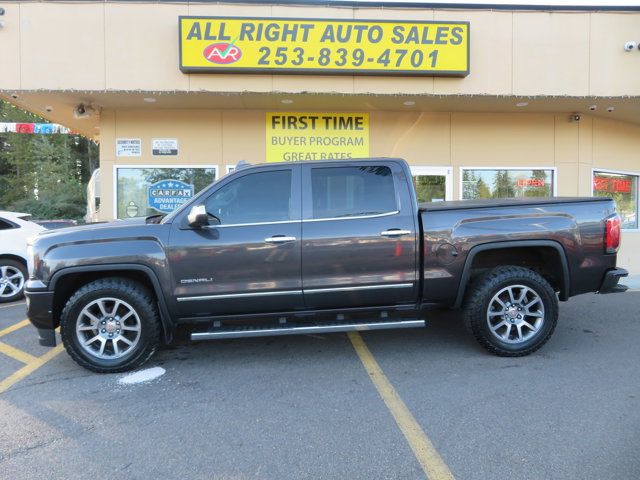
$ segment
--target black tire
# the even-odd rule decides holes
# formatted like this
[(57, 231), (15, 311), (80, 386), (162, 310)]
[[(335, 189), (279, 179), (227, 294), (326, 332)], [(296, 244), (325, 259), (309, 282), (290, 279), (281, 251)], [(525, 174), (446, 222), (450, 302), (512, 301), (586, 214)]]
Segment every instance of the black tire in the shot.
[(6, 303), (15, 301), (24, 297), (24, 285), (28, 277), (27, 267), (21, 262), (9, 259), (2, 258), (0, 261), (0, 284), (6, 281), (12, 284), (0, 289), (5, 293), (9, 287), (14, 288), (17, 279), (10, 280), (4, 277), (3, 273), (7, 268), (11, 274), (16, 274), (19, 272), (22, 276), (19, 289), (15, 293), (9, 294), (2, 293), (0, 296), (0, 303)]
[[(65, 349), (75, 362), (86, 369), (99, 373), (114, 373), (127, 371), (141, 366), (152, 356), (160, 342), (161, 327), (155, 298), (149, 291), (137, 282), (120, 278), (107, 278), (94, 281), (82, 287), (73, 294), (64, 307), (60, 323), (61, 335)], [(100, 316), (99, 309), (102, 305), (124, 312), (134, 311), (134, 313), (120, 317), (118, 313)], [(107, 325), (101, 325), (95, 330), (91, 329), (92, 321), (85, 323), (89, 318), (87, 311), (103, 323), (107, 321)], [(118, 328), (116, 338), (106, 338), (111, 334), (103, 333), (106, 329), (101, 327)], [(88, 346), (84, 340), (88, 338), (98, 338)], [(122, 320), (123, 327), (115, 327), (116, 319)], [(94, 351), (94, 344), (97, 349), (105, 343), (102, 351)], [(136, 322), (125, 329), (125, 322)], [(130, 346), (125, 343), (122, 337), (134, 344)], [(82, 328), (89, 332), (77, 331), (76, 327)], [(129, 331), (129, 337), (125, 337), (125, 330)], [(128, 348), (125, 353), (118, 350)], [(111, 354), (112, 358), (101, 358)], [(116, 306), (116, 302), (120, 302), (120, 306)]]
[(469, 328), (479, 343), (490, 352), (499, 356), (514, 357), (529, 355), (543, 346), (548, 340), (556, 327), (558, 316), (558, 302), (556, 294), (550, 284), (539, 274), (529, 269), (515, 266), (496, 267), (480, 277), (470, 285), (465, 306), (465, 320)]

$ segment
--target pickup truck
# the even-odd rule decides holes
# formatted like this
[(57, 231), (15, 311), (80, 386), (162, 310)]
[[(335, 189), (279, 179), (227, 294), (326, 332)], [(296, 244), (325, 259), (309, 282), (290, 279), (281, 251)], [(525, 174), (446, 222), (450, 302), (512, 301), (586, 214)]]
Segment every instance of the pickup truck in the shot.
[(532, 198), (442, 202), (418, 206), (409, 166), (399, 158), (247, 165), (215, 182), (168, 215), (97, 224), (41, 233), (29, 247), (29, 277), (26, 286), (28, 316), (38, 331), (41, 345), (55, 346), (57, 326), (67, 352), (79, 365), (97, 372), (118, 372), (141, 366), (162, 342), (170, 342), (178, 324), (191, 324), (191, 340), (422, 327), (432, 308), (463, 309), (465, 321), (481, 346), (500, 356), (523, 356), (538, 350), (550, 337), (558, 320), (558, 301), (587, 292), (620, 292), (627, 289), (617, 281), (628, 273), (615, 265), (620, 239), (620, 218), (609, 198)]

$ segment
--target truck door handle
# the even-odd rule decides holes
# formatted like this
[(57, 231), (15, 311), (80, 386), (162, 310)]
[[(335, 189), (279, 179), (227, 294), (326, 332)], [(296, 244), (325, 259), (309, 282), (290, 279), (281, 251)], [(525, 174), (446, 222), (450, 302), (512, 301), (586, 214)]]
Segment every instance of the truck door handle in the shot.
[(408, 230), (394, 229), (390, 229), (380, 233), (381, 236), (390, 237), (397, 237), (406, 235), (410, 235), (412, 232)]
[(264, 239), (264, 242), (267, 243), (275, 244), (279, 244), (296, 241), (296, 237), (291, 236), (279, 235), (274, 235), (274, 236), (267, 238)]

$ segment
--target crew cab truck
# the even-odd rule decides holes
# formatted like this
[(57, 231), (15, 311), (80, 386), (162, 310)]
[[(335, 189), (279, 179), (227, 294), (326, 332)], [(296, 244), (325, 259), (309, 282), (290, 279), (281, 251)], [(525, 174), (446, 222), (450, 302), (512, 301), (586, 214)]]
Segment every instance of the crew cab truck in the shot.
[(97, 372), (122, 372), (146, 362), (161, 342), (169, 342), (178, 324), (193, 324), (192, 340), (396, 328), (424, 327), (431, 307), (461, 308), (473, 335), (488, 351), (501, 356), (522, 356), (538, 350), (550, 337), (558, 320), (558, 301), (587, 292), (621, 292), (627, 288), (617, 283), (628, 272), (615, 266), (620, 237), (620, 220), (612, 200), (604, 198), (541, 198), (448, 202), (418, 206), (409, 167), (402, 159), (373, 159), (256, 165), (240, 168), (211, 185), (171, 214), (41, 233), (29, 248), (29, 277), (26, 287), (28, 316), (39, 332), (41, 345), (55, 346), (54, 330), (58, 325), (66, 351), (82, 366)]

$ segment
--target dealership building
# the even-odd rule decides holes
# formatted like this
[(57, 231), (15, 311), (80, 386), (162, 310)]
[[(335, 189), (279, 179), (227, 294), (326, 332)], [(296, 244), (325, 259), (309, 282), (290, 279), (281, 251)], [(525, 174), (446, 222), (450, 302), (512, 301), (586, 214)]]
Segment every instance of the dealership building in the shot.
[(97, 140), (100, 145), (100, 219), (127, 218), (171, 210), (242, 160), (252, 163), (377, 156), (405, 158), (411, 166), (421, 202), (510, 196), (611, 196), (617, 201), (624, 228), (619, 264), (640, 272), (640, 234), (638, 216), (640, 157), (640, 7), (635, 4), (555, 2), (546, 6), (507, 3), (384, 1), (191, 2), (175, 0), (170, 2), (90, 1), (0, 1), (0, 97), (74, 131)]

